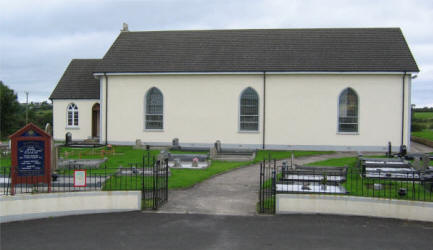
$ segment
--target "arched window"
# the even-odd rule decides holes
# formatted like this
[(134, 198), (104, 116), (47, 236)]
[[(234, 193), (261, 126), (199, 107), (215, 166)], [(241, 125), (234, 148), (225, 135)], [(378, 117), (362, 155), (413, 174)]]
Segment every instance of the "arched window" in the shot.
[(259, 98), (257, 92), (253, 88), (249, 87), (242, 92), (240, 99), (240, 131), (258, 131), (259, 125)]
[(338, 132), (358, 132), (358, 97), (355, 91), (351, 88), (347, 88), (339, 95), (339, 105)]
[(76, 126), (78, 126), (78, 117), (79, 119), (78, 112), (78, 108), (74, 103), (70, 103), (67, 108), (67, 125), (71, 127)]
[(163, 129), (163, 96), (161, 92), (158, 88), (153, 87), (147, 92), (146, 97), (146, 104), (145, 111), (146, 109), (145, 120), (145, 129)]

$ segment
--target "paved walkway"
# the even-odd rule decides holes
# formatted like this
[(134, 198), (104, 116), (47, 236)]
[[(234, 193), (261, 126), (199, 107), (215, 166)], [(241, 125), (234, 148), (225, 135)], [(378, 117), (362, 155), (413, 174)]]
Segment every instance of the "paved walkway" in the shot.
[(413, 153), (429, 153), (433, 152), (433, 148), (427, 146), (422, 144), (411, 141), (411, 148), (410, 152)]
[[(184, 190), (170, 190), (168, 202), (157, 212), (164, 213), (178, 213), (236, 215), (256, 215), (256, 205), (258, 201), (259, 177), (260, 166), (257, 164), (251, 166), (240, 168), (214, 177), (198, 184), (191, 188)], [(298, 158), (294, 159), (297, 164), (302, 164), (334, 158), (356, 156), (357, 154), (353, 152), (340, 152), (333, 154)]]
[(285, 249), (432, 249), (431, 237), (433, 233), (433, 223), (427, 223), (397, 220), (341, 216), (305, 215), (259, 216), (229, 216), (207, 215), (157, 214), (136, 212), (116, 213), (61, 217), (1, 224), (0, 237), (0, 249), (4, 250), (31, 249), (39, 250), (52, 249), (72, 250), (81, 249), (97, 250), (124, 249), (174, 249), (179, 250), (186, 249), (190, 250), (215, 249), (246, 249), (250, 250)]

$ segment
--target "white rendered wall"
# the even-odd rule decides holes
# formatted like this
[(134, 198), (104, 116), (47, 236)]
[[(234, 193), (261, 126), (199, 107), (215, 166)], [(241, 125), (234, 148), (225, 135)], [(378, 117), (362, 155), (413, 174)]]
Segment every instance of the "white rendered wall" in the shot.
[[(126, 75), (108, 76), (108, 142), (115, 144), (133, 144), (137, 138), (150, 143), (169, 144), (173, 138), (179, 138), (182, 144), (211, 144), (217, 140), (221, 140), (223, 144), (240, 145), (248, 147), (261, 147), (263, 140), (263, 74), (206, 74), (176, 75)], [(396, 147), (401, 143), (402, 105), (402, 74), (396, 74), (286, 74), (266, 74), (266, 128), (265, 141), (267, 148), (278, 149), (385, 150), (388, 140)], [(346, 87), (351, 87), (357, 92), (359, 99), (359, 132), (354, 134), (338, 134), (338, 96)], [(260, 119), (258, 132), (247, 133), (239, 131), (239, 98), (242, 91), (248, 87), (254, 88), (259, 96)], [(164, 95), (164, 128), (160, 131), (149, 131), (144, 129), (144, 108), (145, 94), (152, 87), (158, 87)], [(405, 103), (405, 119), (404, 144), (408, 143), (408, 120), (410, 101), (410, 76), (406, 78)], [(101, 110), (102, 140), (105, 140), (105, 77), (101, 79)]]
[(291, 194), (276, 194), (276, 214), (327, 214), (346, 215), (365, 216), (411, 220), (415, 220), (433, 222), (433, 202), (408, 201), (402, 200), (393, 200), (377, 198), (346, 196), (317, 195)]
[[(88, 99), (84, 100), (77, 99), (71, 100), (64, 100), (55, 99), (53, 102), (53, 134), (55, 140), (65, 140), (65, 134), (71, 131), (73, 140), (84, 140), (89, 138), (92, 134), (92, 108), (95, 103), (99, 103), (99, 100), (92, 100)], [(74, 103), (77, 105), (79, 114), (79, 123), (77, 127), (69, 127), (67, 124), (67, 107), (70, 103)]]
[[(254, 88), (260, 96), (262, 92), (262, 78), (255, 75), (239, 75), (235, 76), (217, 75), (196, 75), (192, 76), (172, 75), (162, 76), (110, 76), (108, 82), (108, 141), (114, 143), (135, 142), (136, 138), (146, 142), (171, 143), (172, 138), (179, 138), (181, 143), (201, 143), (210, 144), (218, 140), (230, 144), (261, 144), (261, 132), (247, 133), (239, 132), (239, 100), (241, 92), (248, 87)], [(152, 86), (160, 89), (164, 98), (164, 127), (162, 131), (148, 131), (144, 130), (145, 94)], [(259, 126), (260, 132), (262, 125), (262, 116), (260, 116)], [(259, 101), (260, 114), (262, 112), (261, 97)]]
[[(315, 146), (320, 145), (324, 146), (328, 145), (349, 147), (358, 146), (365, 147), (378, 146), (385, 147), (390, 140), (394, 146), (399, 146), (401, 142), (402, 108), (402, 75), (354, 75), (343, 74), (339, 75), (267, 75), (267, 87), (266, 91), (267, 97), (266, 115), (267, 119), (266, 130), (266, 144), (277, 145), (296, 145)], [(338, 98), (341, 92), (348, 87), (354, 89), (358, 95), (359, 107), (359, 124), (358, 133), (348, 134), (338, 133)], [(403, 143), (406, 143), (406, 135)]]
[(109, 212), (132, 211), (141, 209), (141, 191), (110, 191), (106, 192), (82, 192), (60, 193), (34, 194), (22, 194), (11, 196), (4, 196), (0, 197), (0, 222), (6, 222), (41, 218), (45, 218), (53, 216), (60, 216), (82, 214), (104, 213)]

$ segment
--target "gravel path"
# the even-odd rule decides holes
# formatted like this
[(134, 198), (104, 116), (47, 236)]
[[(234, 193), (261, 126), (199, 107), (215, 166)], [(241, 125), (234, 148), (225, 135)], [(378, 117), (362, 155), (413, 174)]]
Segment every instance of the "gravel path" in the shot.
[[(258, 201), (259, 177), (259, 173), (260, 169), (259, 164), (255, 164), (228, 172), (214, 177), (198, 184), (189, 189), (181, 190), (170, 190), (168, 202), (157, 212), (164, 213), (209, 214), (232, 215), (256, 215), (256, 205)], [(296, 164), (302, 164), (334, 158), (356, 156), (356, 152), (339, 152), (334, 154), (295, 158)]]

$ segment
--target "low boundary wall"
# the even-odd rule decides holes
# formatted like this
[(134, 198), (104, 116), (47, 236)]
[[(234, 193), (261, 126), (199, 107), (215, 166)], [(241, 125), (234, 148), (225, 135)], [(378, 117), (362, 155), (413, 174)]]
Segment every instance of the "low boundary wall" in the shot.
[(399, 200), (394, 200), (375, 198), (347, 196), (314, 195), (294, 194), (276, 194), (276, 214), (327, 214), (346, 215), (365, 216), (423, 221), (433, 222), (433, 202), (426, 202)]
[(132, 211), (141, 209), (141, 191), (97, 191), (93, 192), (81, 192), (59, 193), (29, 194), (22, 194), (11, 196), (4, 196), (0, 197), (0, 223), (7, 222), (58, 216), (99, 213), (112, 212)]

